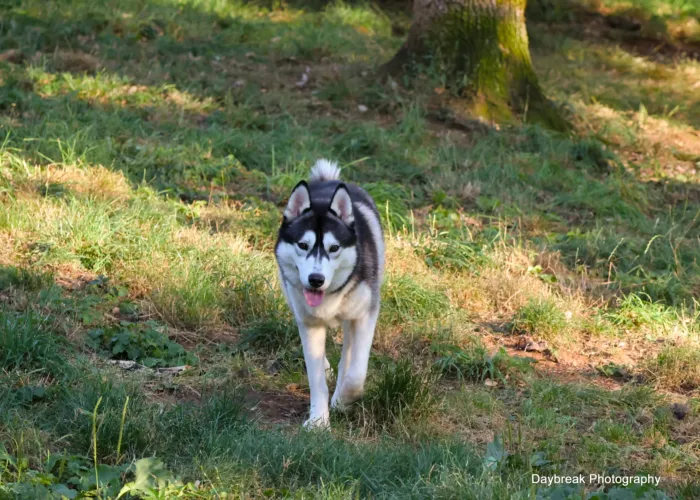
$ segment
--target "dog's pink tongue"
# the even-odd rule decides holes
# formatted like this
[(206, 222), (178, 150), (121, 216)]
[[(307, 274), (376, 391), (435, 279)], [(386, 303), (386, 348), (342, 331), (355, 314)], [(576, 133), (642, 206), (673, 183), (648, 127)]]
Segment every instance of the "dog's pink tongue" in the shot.
[(324, 295), (324, 291), (321, 291), (304, 289), (303, 291), (307, 304), (311, 307), (316, 307), (320, 305), (323, 299)]

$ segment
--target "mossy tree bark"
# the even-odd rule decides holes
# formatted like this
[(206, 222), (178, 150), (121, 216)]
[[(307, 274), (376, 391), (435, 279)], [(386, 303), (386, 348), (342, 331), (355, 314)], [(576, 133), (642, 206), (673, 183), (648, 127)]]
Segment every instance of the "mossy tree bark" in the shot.
[(516, 112), (529, 121), (536, 121), (559, 130), (568, 128), (568, 124), (543, 94), (532, 66), (524, 15), (526, 0), (414, 0), (413, 16), (414, 20), (406, 41), (395, 57), (383, 66), (383, 72), (394, 76), (419, 67), (425, 62), (444, 76), (449, 86), (461, 96), (469, 99), (473, 111), (494, 119), (506, 119)]

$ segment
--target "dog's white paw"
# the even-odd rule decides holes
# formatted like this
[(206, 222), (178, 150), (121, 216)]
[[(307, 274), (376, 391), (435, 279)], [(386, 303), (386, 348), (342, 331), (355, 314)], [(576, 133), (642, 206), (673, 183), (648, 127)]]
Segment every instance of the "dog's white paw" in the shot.
[(361, 389), (357, 391), (336, 391), (331, 400), (330, 407), (336, 409), (343, 410), (353, 403), (359, 400), (363, 395), (363, 390)]
[(329, 415), (330, 414), (326, 413), (321, 415), (315, 416), (311, 416), (304, 422), (303, 427), (309, 430), (316, 429), (330, 429), (330, 422)]
[(361, 399), (364, 393), (364, 380), (358, 380), (351, 378), (346, 378), (334, 393), (331, 402), (331, 407), (341, 409)]
[(334, 409), (338, 409), (343, 410), (345, 406), (337, 393), (335, 393), (332, 398), (331, 400), (330, 407)]

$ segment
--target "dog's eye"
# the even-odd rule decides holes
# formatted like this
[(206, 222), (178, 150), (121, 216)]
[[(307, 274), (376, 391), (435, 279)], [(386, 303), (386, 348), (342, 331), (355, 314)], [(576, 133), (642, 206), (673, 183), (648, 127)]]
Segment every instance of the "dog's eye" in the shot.
[(339, 245), (335, 244), (330, 246), (329, 251), (332, 253), (336, 252), (340, 249)]
[(300, 249), (304, 250), (308, 250), (308, 244), (303, 242), (299, 242), (298, 245)]

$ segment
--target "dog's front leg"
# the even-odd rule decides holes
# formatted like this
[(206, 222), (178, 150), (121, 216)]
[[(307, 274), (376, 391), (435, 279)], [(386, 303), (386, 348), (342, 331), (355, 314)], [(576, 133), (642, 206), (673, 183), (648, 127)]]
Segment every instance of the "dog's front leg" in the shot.
[(343, 342), (341, 356), (338, 368), (338, 375), (336, 383), (336, 387), (331, 402), (331, 407), (336, 408), (336, 407), (341, 408), (345, 402), (342, 398), (342, 390), (345, 378), (349, 368), (351, 357), (353, 342), (355, 338), (354, 329), (354, 322), (347, 320), (343, 322)]
[(359, 318), (351, 321), (348, 330), (352, 339), (347, 351), (344, 346), (343, 353), (348, 356), (346, 369), (342, 380), (334, 395), (335, 405), (340, 406), (349, 404), (357, 400), (363, 395), (365, 379), (367, 375), (369, 358), (379, 312), (378, 307)]
[(299, 332), (301, 337), (305, 361), (311, 396), (310, 411), (309, 417), (304, 424), (305, 428), (329, 427), (329, 396), (325, 373), (326, 369), (325, 347), (326, 329), (322, 326), (306, 326), (299, 322)]

